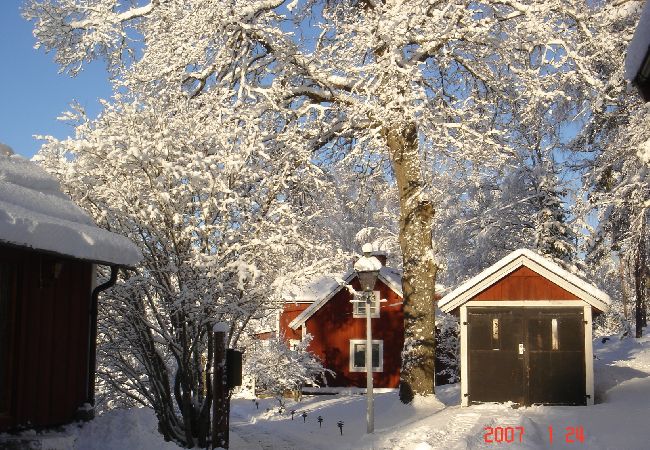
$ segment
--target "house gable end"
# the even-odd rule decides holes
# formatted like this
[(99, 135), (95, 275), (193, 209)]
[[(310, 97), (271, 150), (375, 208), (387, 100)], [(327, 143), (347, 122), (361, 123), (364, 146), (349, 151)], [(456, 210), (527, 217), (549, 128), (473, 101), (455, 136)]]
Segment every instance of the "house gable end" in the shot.
[(327, 295), (316, 301), (315, 301), (307, 308), (294, 319), (289, 323), (289, 327), (296, 330), (302, 326), (305, 322), (308, 319), (317, 311), (356, 277), (353, 273), (347, 275), (345, 279), (343, 284), (341, 284)]
[[(296, 331), (299, 328), (329, 301), (348, 285), (352, 283), (356, 278), (356, 274), (353, 272), (347, 274), (343, 284), (341, 284), (327, 295), (318, 300), (313, 303), (293, 320), (289, 323), (289, 327)], [(396, 278), (396, 273), (393, 269), (382, 267), (377, 282), (382, 283), (401, 298), (402, 294), (401, 286)]]
[[(303, 324), (303, 329), (313, 337), (307, 349), (317, 356), (322, 362), (324, 366), (334, 371), (336, 375), (328, 379), (328, 385), (345, 387), (352, 386), (361, 387), (365, 385), (365, 374), (351, 369), (350, 364), (351, 341), (364, 340), (366, 335), (366, 318), (355, 317), (353, 311), (352, 294), (346, 289), (341, 289), (310, 317)], [(375, 375), (375, 387), (398, 388), (401, 363), (401, 353), (404, 341), (403, 326), (404, 320), (402, 299), (389, 285), (380, 279), (374, 289), (380, 292), (380, 298), (387, 300), (381, 303), (379, 317), (372, 319), (373, 340), (381, 341), (383, 346), (382, 362), (383, 370)], [(352, 280), (353, 286), (359, 289), (357, 280)]]

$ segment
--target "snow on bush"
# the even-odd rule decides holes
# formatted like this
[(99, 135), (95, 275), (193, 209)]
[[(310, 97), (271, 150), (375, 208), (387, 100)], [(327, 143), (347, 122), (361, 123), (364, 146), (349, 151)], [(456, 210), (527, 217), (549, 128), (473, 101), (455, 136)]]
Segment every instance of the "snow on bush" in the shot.
[(326, 369), (315, 355), (307, 350), (312, 339), (311, 335), (307, 335), (299, 344), (295, 345), (293, 349), (289, 347), (282, 337), (274, 337), (270, 339), (263, 345), (259, 345), (246, 355), (245, 371), (256, 377), (256, 387), (265, 391), (277, 399), (281, 406), (284, 406), (284, 396), (287, 391), (295, 391), (300, 392), (305, 385), (317, 385), (325, 381), (325, 374), (335, 375), (333, 371)]

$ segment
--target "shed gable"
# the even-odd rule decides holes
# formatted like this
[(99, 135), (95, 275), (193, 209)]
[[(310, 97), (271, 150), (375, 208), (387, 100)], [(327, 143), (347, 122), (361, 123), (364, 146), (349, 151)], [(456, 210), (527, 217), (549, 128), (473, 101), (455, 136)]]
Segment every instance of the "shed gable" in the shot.
[(554, 283), (545, 277), (525, 266), (521, 266), (476, 295), (472, 300), (482, 301), (537, 300), (579, 300), (579, 297)]
[(526, 249), (519, 249), (511, 253), (499, 261), (465, 282), (446, 295), (439, 301), (438, 305), (441, 310), (448, 313), (458, 309), (462, 305), (472, 300), (483, 301), (531, 301), (542, 300), (573, 301), (578, 300), (586, 302), (596, 310), (602, 312), (607, 311), (611, 300), (608, 295), (591, 284), (564, 269), (554, 262), (536, 253)]

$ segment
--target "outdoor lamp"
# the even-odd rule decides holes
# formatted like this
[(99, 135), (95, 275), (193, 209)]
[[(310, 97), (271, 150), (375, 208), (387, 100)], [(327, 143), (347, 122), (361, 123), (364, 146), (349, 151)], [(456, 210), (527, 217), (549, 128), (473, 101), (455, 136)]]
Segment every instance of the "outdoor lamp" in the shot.
[(382, 266), (381, 262), (376, 257), (371, 255), (372, 251), (372, 245), (368, 243), (365, 243), (362, 248), (363, 255), (354, 265), (354, 269), (356, 273), (363, 291), (370, 292), (374, 290), (375, 284)]
[[(372, 245), (367, 243), (362, 246), (363, 256), (354, 264), (354, 268), (364, 294), (366, 325), (366, 335), (365, 356), (367, 411), (367, 433), (374, 433), (374, 405), (373, 382), (372, 345), (371, 307), (374, 289), (382, 264), (375, 256), (372, 256)], [(342, 434), (342, 422), (340, 422), (341, 432)]]

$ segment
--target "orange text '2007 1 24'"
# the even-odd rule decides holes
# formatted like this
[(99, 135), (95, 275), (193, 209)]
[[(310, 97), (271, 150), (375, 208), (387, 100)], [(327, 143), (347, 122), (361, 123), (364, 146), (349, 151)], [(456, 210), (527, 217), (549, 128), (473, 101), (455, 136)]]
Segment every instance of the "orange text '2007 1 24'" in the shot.
[[(483, 436), (484, 442), (490, 444), (494, 443), (498, 444), (507, 443), (523, 443), (525, 438), (525, 428), (522, 426), (498, 426), (494, 427), (490, 426), (485, 426)], [(550, 445), (556, 440), (561, 440), (569, 444), (580, 443), (584, 443), (584, 426), (570, 426), (554, 430), (553, 426), (548, 426), (548, 440)]]

